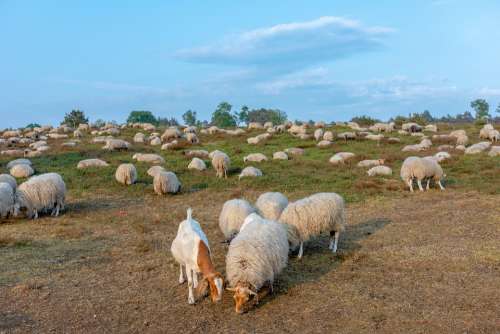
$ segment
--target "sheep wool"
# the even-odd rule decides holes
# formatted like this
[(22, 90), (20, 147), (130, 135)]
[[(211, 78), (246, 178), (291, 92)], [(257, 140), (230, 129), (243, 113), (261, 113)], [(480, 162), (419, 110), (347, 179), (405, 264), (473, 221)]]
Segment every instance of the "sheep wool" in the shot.
[(323, 136), (324, 136), (324, 132), (323, 129), (319, 128), (314, 131), (314, 137), (316, 141), (320, 141)]
[(160, 166), (154, 166), (150, 168), (149, 168), (147, 172), (148, 175), (152, 177), (155, 177), (159, 172), (166, 171), (164, 167)]
[(260, 153), (253, 153), (244, 157), (243, 160), (245, 162), (249, 162), (247, 161), (254, 162), (258, 162), (267, 161), (268, 159), (264, 154)]
[(32, 176), (34, 173), (34, 171), (30, 165), (20, 164), (16, 164), (18, 165), (14, 165), (10, 170), (10, 173), (13, 177), (18, 178), (26, 178)]
[(246, 177), (259, 177), (263, 175), (263, 174), (261, 170), (257, 168), (252, 166), (248, 166), (242, 170), (239, 176), (239, 179)]
[(260, 195), (256, 201), (255, 206), (260, 215), (264, 218), (270, 220), (277, 221), (281, 214), (288, 204), (288, 198), (281, 193), (277, 192), (268, 192)]
[(226, 201), (223, 206), (219, 216), (219, 227), (222, 232), (227, 239), (229, 239), (239, 232), (240, 228), (243, 224), (246, 217), (251, 214), (257, 212), (255, 208), (247, 201), (243, 199), (231, 199), (233, 200)]
[(156, 194), (161, 195), (169, 193), (174, 194), (179, 192), (181, 188), (181, 185), (176, 175), (172, 172), (163, 171), (158, 173), (154, 177), (153, 184), (154, 190)]
[(17, 183), (16, 179), (12, 176), (8, 174), (0, 174), (0, 182), (8, 183), (14, 190), (17, 188)]
[(83, 169), (97, 167), (105, 167), (110, 165), (106, 162), (102, 160), (98, 159), (87, 159), (80, 161), (77, 165), (77, 169)]
[(14, 190), (9, 183), (0, 181), (0, 218), (1, 218), (5, 219), (10, 213), (11, 215), (13, 210), (14, 204)]
[(137, 180), (137, 172), (136, 168), (133, 164), (129, 164), (128, 163), (124, 164), (121, 164), (117, 169), (115, 173), (115, 177), (118, 182), (125, 185), (130, 185), (134, 184)]
[(500, 156), (500, 146), (492, 146), (490, 151), (488, 152), (488, 156), (493, 157)]
[(123, 140), (119, 139), (107, 139), (106, 142), (106, 144), (103, 148), (103, 149), (108, 150), (125, 150), (129, 149), (130, 145), (129, 143)]
[(157, 154), (150, 154), (136, 153), (135, 155), (134, 153), (133, 159), (138, 161), (139, 162), (143, 162), (155, 164), (164, 164), (165, 162), (164, 158)]
[(264, 284), (269, 282), (272, 285), (275, 279), (287, 265), (289, 248), (286, 229), (282, 224), (255, 216), (252, 220), (247, 222), (244, 229), (231, 241), (226, 258), (226, 273), (229, 286), (234, 287), (239, 283), (247, 283), (257, 292)]
[(285, 152), (281, 151), (278, 151), (273, 154), (273, 159), (276, 160), (288, 160), (288, 156)]
[(477, 154), (482, 152), (488, 149), (491, 145), (491, 143), (489, 142), (480, 142), (466, 148), (465, 153), (466, 154)]
[(191, 161), (188, 166), (188, 169), (202, 171), (207, 169), (206, 165), (204, 161), (196, 157), (194, 157)]
[(227, 178), (227, 172), (230, 166), (230, 159), (225, 153), (221, 152), (217, 152), (217, 153), (213, 155), (212, 161), (212, 165), (213, 167), (216, 171), (216, 176), (220, 178), (224, 177)]
[(357, 165), (357, 167), (361, 167), (366, 168), (382, 165), (384, 164), (384, 160), (383, 159), (379, 159), (377, 160), (364, 160), (360, 161)]
[(10, 170), (10, 169), (16, 165), (22, 164), (32, 166), (32, 162), (28, 159), (20, 158), (22, 159), (16, 159), (9, 162), (6, 166), (6, 168)]
[(377, 166), (373, 167), (367, 171), (368, 176), (378, 176), (376, 175), (388, 176), (392, 175), (392, 169), (386, 166), (385, 166), (379, 165), (381, 166)]

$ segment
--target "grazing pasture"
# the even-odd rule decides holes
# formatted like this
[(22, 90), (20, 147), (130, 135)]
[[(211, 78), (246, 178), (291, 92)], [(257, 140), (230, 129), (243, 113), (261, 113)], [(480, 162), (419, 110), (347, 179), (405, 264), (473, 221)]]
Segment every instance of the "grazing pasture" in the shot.
[[(405, 157), (434, 155), (444, 142), (434, 141), (429, 149), (417, 152), (402, 152), (402, 146), (419, 144), (423, 138), (392, 132), (379, 141), (358, 138), (354, 140), (334, 139), (332, 145), (320, 149), (315, 139), (301, 139), (286, 133), (277, 133), (255, 145), (246, 141), (266, 131), (254, 128), (237, 137), (223, 133), (198, 134), (199, 143), (191, 144), (181, 140), (169, 150), (132, 140), (139, 129), (125, 128), (115, 138), (131, 142), (129, 150), (114, 151), (102, 150), (104, 143), (93, 143), (90, 133), (84, 131), (75, 147), (64, 145), (64, 139), (47, 139), (49, 149), (40, 156), (30, 158), (35, 175), (52, 172), (61, 174), (66, 184), (66, 208), (58, 218), (43, 214), (37, 221), (11, 217), (0, 222), (0, 333), (52, 332), (140, 332), (164, 333), (169, 332), (253, 332), (286, 333), (323, 332), (368, 333), (475, 332), (494, 333), (500, 330), (498, 311), (500, 266), (500, 156), (492, 157), (485, 152), (469, 156), (454, 148), (449, 151), (451, 158), (440, 162), (445, 174), (443, 191), (434, 185), (429, 192), (410, 192), (398, 175)], [(218, 217), (225, 201), (241, 197), (254, 204), (260, 194), (271, 191), (283, 193), (292, 201), (320, 192), (336, 192), (346, 200), (347, 225), (335, 254), (328, 250), (328, 235), (306, 243), (303, 259), (291, 253), (288, 265), (275, 283), (274, 293), (243, 315), (235, 314), (232, 294), (226, 292), (221, 303), (212, 304), (208, 298), (193, 306), (186, 303), (187, 288), (178, 284), (178, 266), (170, 253), (170, 245), (189, 206), (209, 239), (216, 269), (224, 275), (227, 246), (218, 225)], [(153, 178), (146, 173), (152, 164), (132, 159), (135, 153), (155, 153), (164, 158), (163, 168), (176, 174), (182, 186), (180, 193), (158, 196), (153, 189)], [(217, 178), (209, 158), (203, 158), (208, 168), (202, 171), (187, 169), (191, 159), (183, 153), (191, 149), (221, 150), (231, 158), (228, 178)], [(125, 186), (115, 181), (115, 170), (122, 163), (134, 163), (138, 176), (136, 184)], [(394, 171), (391, 176), (367, 176), (367, 168), (357, 167), (358, 161), (379, 159)], [(480, 126), (438, 124), (439, 134), (447, 134), (456, 129), (465, 129), (471, 145), (479, 141)], [(304, 155), (289, 155), (290, 160), (272, 160), (273, 153), (294, 147), (304, 149)], [(79, 160), (101, 158), (108, 166), (77, 169)], [(353, 152), (355, 156), (338, 165), (329, 164), (329, 159), (337, 152)], [(262, 176), (237, 179), (246, 166), (260, 168)], [(242, 161), (251, 153), (263, 153), (269, 160), (258, 162)], [(327, 126), (324, 130), (337, 134), (353, 130), (346, 126)], [(13, 158), (1, 155), (0, 173), (8, 173), (6, 166)], [(389, 137), (400, 138), (398, 144), (387, 141)]]

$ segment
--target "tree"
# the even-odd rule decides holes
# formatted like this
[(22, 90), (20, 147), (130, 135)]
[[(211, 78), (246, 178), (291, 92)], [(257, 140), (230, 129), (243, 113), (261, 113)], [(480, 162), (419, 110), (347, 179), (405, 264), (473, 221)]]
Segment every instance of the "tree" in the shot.
[(362, 115), (362, 116), (353, 117), (351, 120), (351, 122), (355, 122), (359, 124), (361, 126), (370, 126), (378, 122), (380, 122), (380, 120), (376, 119), (366, 115)]
[(241, 123), (243, 123), (248, 124), (249, 120), (248, 119), (249, 108), (247, 107), (249, 106), (243, 105), (239, 113), (236, 113), (238, 119), (237, 120), (238, 124)]
[(127, 123), (146, 123), (157, 124), (157, 120), (155, 116), (149, 111), (132, 111), (129, 115), (127, 119)]
[(182, 118), (185, 124), (191, 126), (193, 126), (197, 124), (197, 113), (196, 111), (188, 110), (182, 116)]
[(232, 105), (226, 102), (221, 102), (216, 109), (212, 115), (211, 124), (222, 128), (229, 127), (233, 127), (237, 125), (236, 119), (237, 117), (231, 113)]
[(475, 109), (476, 115), (476, 119), (478, 120), (490, 118), (491, 116), (489, 113), (489, 105), (487, 101), (483, 99), (476, 99), (470, 103), (471, 108)]
[(88, 118), (86, 118), (84, 112), (77, 109), (78, 110), (73, 110), (69, 113), (65, 114), (63, 122), (61, 122), (61, 125), (66, 125), (71, 127), (74, 128), (78, 127), (79, 124), (87, 124), (88, 122)]
[(168, 118), (164, 118), (158, 117), (158, 118), (155, 123), (161, 126), (178, 126), (179, 124), (179, 123), (176, 118), (172, 117), (170, 119)]
[(500, 102), (495, 111), (496, 113), (500, 113)]
[(29, 128), (33, 129), (37, 127), (39, 127), (37, 128), (41, 127), (41, 125), (37, 123), (32, 123), (28, 124), (25, 128)]
[(269, 109), (262, 108), (258, 109), (254, 109), (248, 112), (248, 117), (247, 122), (261, 122), (259, 123), (271, 122), (274, 124), (283, 124), (287, 119), (287, 114), (279, 109)]
[(102, 119), (98, 119), (93, 123), (93, 127), (98, 128), (103, 128), (101, 127), (105, 126), (106, 122)]

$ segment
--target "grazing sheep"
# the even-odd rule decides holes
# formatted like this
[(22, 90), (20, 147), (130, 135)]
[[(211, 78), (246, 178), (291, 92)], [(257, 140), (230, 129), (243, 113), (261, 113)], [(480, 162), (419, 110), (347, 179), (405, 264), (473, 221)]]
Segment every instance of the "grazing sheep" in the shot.
[(152, 167), (148, 169), (147, 174), (153, 178), (160, 172), (166, 171), (164, 167), (160, 166), (152, 166)]
[(251, 214), (257, 212), (255, 208), (247, 201), (243, 199), (231, 199), (233, 200), (226, 201), (223, 206), (219, 216), (219, 227), (222, 232), (227, 240), (232, 239), (240, 230), (240, 228), (243, 224), (246, 217)]
[(17, 186), (17, 182), (15, 178), (12, 176), (8, 174), (0, 174), (0, 182), (7, 183), (12, 187), (12, 189), (16, 190)]
[(82, 138), (83, 136), (83, 132), (80, 130), (78, 129), (73, 132), (73, 137), (76, 138)]
[(425, 148), (418, 144), (414, 144), (416, 145), (407, 145), (402, 148), (402, 151), (405, 152), (419, 152), (423, 150), (425, 150)]
[(278, 220), (282, 212), (288, 205), (288, 200), (286, 196), (281, 193), (277, 192), (268, 192), (260, 195), (257, 200), (255, 204), (256, 209), (261, 216), (266, 219), (276, 221)]
[(457, 145), (455, 148), (455, 150), (464, 151), (466, 150), (466, 147), (463, 145)]
[(174, 141), (165, 144), (161, 146), (161, 150), (168, 150), (175, 149), (177, 147), (178, 143), (178, 141), (176, 140), (172, 140)]
[(27, 165), (32, 166), (32, 162), (28, 159), (20, 158), (22, 159), (16, 159), (9, 162), (6, 166), (6, 168), (10, 170), (10, 169), (16, 165)]
[(246, 177), (259, 177), (263, 175), (262, 171), (259, 169), (252, 166), (250, 166), (245, 168), (240, 172), (239, 179)]
[(395, 123), (393, 122), (389, 123), (376, 123), (373, 125), (369, 127), (370, 132), (371, 131), (378, 132), (392, 132), (394, 129)]
[(209, 157), (209, 152), (205, 150), (188, 150), (190, 151), (185, 151), (184, 154), (185, 155), (190, 158), (195, 157), (202, 159), (210, 158)]
[(106, 140), (106, 144), (103, 148), (103, 149), (112, 151), (113, 150), (127, 150), (130, 148), (130, 144), (126, 141), (119, 139), (108, 139)]
[(235, 311), (240, 314), (246, 311), (250, 301), (256, 303), (271, 291), (275, 279), (287, 265), (288, 257), (288, 244), (286, 227), (281, 224), (270, 220), (265, 220), (254, 213), (246, 219), (245, 226), (241, 231), (230, 243), (226, 257), (226, 273), (229, 286), (228, 290), (234, 292), (235, 307)]
[(18, 165), (14, 165), (10, 170), (10, 173), (13, 177), (18, 178), (25, 178), (29, 177), (34, 174), (34, 171), (30, 165), (20, 164), (16, 164)]
[(150, 141), (150, 145), (153, 146), (158, 146), (162, 144), (162, 140), (161, 139), (157, 137), (153, 137)]
[(37, 219), (39, 214), (39, 213), (51, 211), (51, 216), (58, 216), (61, 210), (64, 210), (64, 206), (66, 193), (66, 186), (61, 176), (55, 173), (47, 173), (32, 177), (20, 185), (17, 189), (15, 196), (14, 210), (13, 215), (17, 218), (21, 212), (25, 213), (28, 219)]
[(269, 121), (264, 123), (264, 128), (269, 129), (269, 128), (273, 128), (274, 124), (273, 126), (273, 122)]
[(451, 145), (447, 145), (447, 144), (445, 145), (441, 145), (436, 148), (440, 151), (442, 151), (451, 150), (455, 148)]
[(233, 136), (238, 136), (244, 134), (245, 134), (245, 130), (244, 130), (240, 128), (233, 130), (227, 130), (226, 133)]
[(248, 129), (263, 129), (264, 127), (261, 123), (257, 122), (250, 122), (248, 125)]
[(188, 166), (188, 169), (192, 169), (202, 171), (207, 169), (206, 165), (204, 161), (196, 157), (194, 157)]
[(429, 124), (424, 127), (424, 131), (433, 132), (438, 132), (438, 130), (437, 126), (433, 124)]
[(214, 156), (219, 153), (225, 153), (219, 150), (213, 150), (215, 151), (211, 151), (208, 155), (208, 158), (213, 159)]
[(332, 156), (329, 160), (330, 163), (334, 165), (343, 164), (350, 159), (356, 156), (354, 155), (356, 154), (349, 152), (339, 152)]
[(492, 146), (490, 151), (488, 152), (488, 156), (493, 157), (500, 156), (500, 146)]
[(295, 136), (306, 134), (307, 129), (306, 128), (304, 125), (299, 126), (294, 124), (288, 130), (289, 133)]
[[(213, 263), (208, 240), (199, 223), (192, 218), (192, 211), (190, 207), (187, 211), (187, 219), (180, 223), (176, 237), (172, 243), (171, 248), (171, 253), (180, 266), (179, 284), (184, 284), (186, 275), (188, 282), (188, 303), (193, 305), (196, 301), (194, 295), (193, 288), (198, 288), (198, 275), (200, 272), (210, 287), (210, 291), (212, 302), (217, 302), (221, 300), (224, 287), (224, 283), (221, 274), (216, 271)], [(183, 273), (183, 267), (186, 274)]]
[(285, 149), (285, 152), (288, 154), (295, 156), (303, 155), (305, 152), (305, 150), (301, 148), (291, 147), (293, 148), (289, 148)]
[(264, 154), (260, 153), (254, 153), (248, 155), (243, 158), (243, 161), (246, 162), (250, 161), (251, 162), (258, 162), (267, 161), (268, 159)]
[(126, 164), (121, 164), (117, 169), (115, 173), (115, 177), (118, 182), (125, 185), (130, 185), (134, 184), (137, 180), (137, 171), (134, 165), (132, 164), (124, 163)]
[(217, 152), (217, 153), (213, 155), (212, 161), (212, 165), (213, 167), (216, 171), (216, 176), (220, 178), (225, 177), (227, 180), (227, 172), (230, 166), (230, 158), (225, 153), (221, 152)]
[(357, 165), (357, 167), (367, 168), (376, 166), (383, 165), (385, 161), (383, 160), (385, 159), (379, 159), (377, 160), (364, 160), (360, 161)]
[(422, 131), (422, 127), (416, 123), (412, 122), (408, 122), (410, 123), (406, 123), (402, 124), (402, 130), (413, 133), (416, 132), (420, 132)]
[(323, 140), (319, 142), (316, 146), (320, 148), (324, 148), (329, 147), (333, 144), (331, 141), (325, 140)]
[(421, 182), (427, 178), (427, 189), (429, 189), (429, 183), (432, 178), (440, 186), (441, 190), (445, 190), (441, 183), (442, 176), (445, 176), (441, 167), (435, 160), (427, 158), (413, 157), (409, 157), (404, 160), (401, 168), (400, 175), (402, 179), (409, 187), (411, 192), (413, 192), (413, 179), (416, 179), (420, 191), (424, 191)]
[(356, 138), (356, 133), (352, 132), (342, 132), (337, 135), (337, 138), (342, 139), (346, 140), (344, 141), (351, 140), (355, 140)]
[(334, 135), (332, 131), (326, 131), (323, 136), (323, 140), (327, 140), (331, 142), (334, 140)]
[(335, 253), (337, 249), (340, 232), (344, 232), (346, 221), (344, 205), (344, 201), (342, 197), (335, 193), (318, 193), (303, 199), (290, 203), (281, 214), (279, 221), (289, 226), (288, 231), (292, 249), (300, 245), (298, 257), (300, 259), (303, 254), (303, 244), (312, 237), (318, 236), (324, 232), (330, 232), (330, 243), (329, 248)]
[(136, 143), (144, 143), (145, 141), (145, 134), (139, 132), (134, 135), (133, 141)]
[(139, 162), (143, 162), (157, 164), (164, 164), (165, 162), (164, 158), (157, 154), (149, 154), (137, 153), (133, 155), (133, 159), (138, 161)]
[(402, 141), (399, 138), (395, 137), (391, 137), (387, 139), (387, 142), (390, 144), (394, 144), (399, 143)]
[(181, 185), (176, 175), (173, 172), (161, 171), (154, 176), (153, 185), (155, 193), (159, 195), (170, 193), (174, 194), (179, 192), (181, 188)]
[(286, 153), (282, 151), (278, 151), (273, 154), (273, 159), (276, 160), (287, 160), (289, 159), (287, 154)]
[(316, 141), (320, 141), (323, 136), (324, 136), (324, 132), (323, 129), (319, 128), (317, 129), (316, 129), (314, 133), (314, 137)]
[(370, 135), (366, 135), (365, 138), (366, 139), (379, 142), (384, 138), (384, 135), (382, 134), (375, 135), (373, 134), (368, 134)]
[(186, 139), (189, 143), (193, 144), (197, 144), (199, 143), (199, 139), (195, 133), (187, 133), (186, 135)]
[(451, 158), (451, 156), (448, 152), (442, 151), (441, 151), (437, 153), (433, 156), (435, 158), (437, 162), (440, 162)]
[(8, 217), (6, 216), (12, 215), (14, 208), (14, 190), (9, 183), (5, 182), (0, 182), (0, 218), (4, 219)]
[(375, 166), (371, 168), (367, 171), (368, 176), (378, 176), (376, 175), (388, 176), (392, 175), (392, 169), (386, 166), (378, 165), (380, 166)]
[(465, 153), (466, 154), (477, 154), (482, 152), (488, 149), (491, 145), (491, 143), (489, 142), (480, 142), (466, 148)]
[(169, 140), (174, 139), (181, 138), (182, 134), (176, 127), (170, 127), (172, 128), (167, 128), (164, 132), (161, 137), (161, 141), (166, 142), (171, 141)]
[(25, 152), (26, 153), (24, 150), (16, 149), (13, 149), (9, 150), (4, 150), (0, 152), (0, 155), (8, 156), (13, 157), (21, 157), (25, 156)]
[(110, 165), (106, 162), (102, 160), (98, 159), (87, 159), (79, 162), (78, 161), (77, 168), (78, 169), (83, 169), (95, 167), (105, 167)]

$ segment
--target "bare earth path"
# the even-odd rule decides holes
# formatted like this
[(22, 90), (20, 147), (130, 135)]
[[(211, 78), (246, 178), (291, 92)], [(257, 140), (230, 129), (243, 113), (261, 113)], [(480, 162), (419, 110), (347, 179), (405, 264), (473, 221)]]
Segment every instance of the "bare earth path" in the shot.
[(199, 333), (333, 333), (496, 333), (500, 332), (500, 197), (492, 195), (451, 191), (405, 194), (395, 199), (376, 199), (348, 206), (349, 226), (341, 241), (339, 253), (335, 256), (327, 252), (327, 238), (321, 238), (307, 244), (304, 257), (300, 262), (292, 254), (289, 266), (276, 284), (275, 294), (261, 302), (259, 307), (244, 315), (235, 315), (231, 295), (226, 293), (222, 304), (212, 305), (207, 299), (195, 306), (187, 305), (187, 287), (177, 285), (178, 269), (167, 250), (188, 205), (193, 207), (195, 216), (202, 224), (211, 241), (217, 267), (224, 273), (225, 246), (220, 243), (223, 238), (217, 227), (218, 210), (231, 193), (209, 201), (202, 192), (165, 201), (152, 196), (135, 201), (103, 199), (95, 206), (85, 202), (76, 203), (55, 225), (49, 218), (36, 222), (17, 222), (0, 225), (5, 246), (0, 248), (0, 333)]

